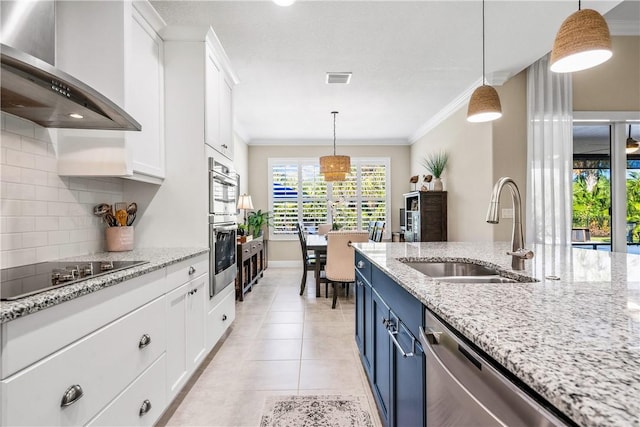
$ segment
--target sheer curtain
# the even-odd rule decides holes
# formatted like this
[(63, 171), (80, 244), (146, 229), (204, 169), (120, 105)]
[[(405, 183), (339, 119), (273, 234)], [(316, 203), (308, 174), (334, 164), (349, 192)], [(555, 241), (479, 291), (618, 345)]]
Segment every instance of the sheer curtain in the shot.
[(527, 73), (527, 91), (528, 139), (527, 162), (528, 171), (527, 178), (527, 241), (533, 243), (557, 244), (566, 245), (570, 244), (571, 232), (572, 202), (572, 82), (570, 73), (554, 73), (549, 70), (549, 54), (530, 66)]

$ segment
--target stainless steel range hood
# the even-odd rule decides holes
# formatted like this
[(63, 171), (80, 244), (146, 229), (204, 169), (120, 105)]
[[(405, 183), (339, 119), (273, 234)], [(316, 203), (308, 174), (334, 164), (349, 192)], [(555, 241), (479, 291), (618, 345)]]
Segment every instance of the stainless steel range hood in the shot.
[(44, 127), (63, 128), (117, 130), (126, 130), (141, 131), (141, 125), (117, 105), (95, 90), (71, 76), (35, 57), (3, 44), (0, 48), (1, 52), (1, 110), (34, 122)]
[(141, 125), (116, 104), (100, 93), (82, 82), (55, 67), (55, 20), (56, 10), (54, 1), (24, 1), (0, 0), (0, 38), (1, 70), (0, 74), (1, 88), (1, 110), (26, 119), (45, 127), (62, 128), (141, 131)]

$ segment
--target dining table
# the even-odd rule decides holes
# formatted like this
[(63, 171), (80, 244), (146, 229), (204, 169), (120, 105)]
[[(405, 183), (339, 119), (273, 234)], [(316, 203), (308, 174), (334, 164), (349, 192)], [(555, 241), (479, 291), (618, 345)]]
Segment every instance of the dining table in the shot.
[(327, 240), (326, 235), (314, 234), (308, 234), (306, 237), (306, 242), (307, 250), (313, 251), (316, 259), (314, 275), (315, 279), (316, 289), (316, 297), (320, 297), (320, 279), (321, 273), (322, 263), (318, 262), (322, 257), (326, 258), (327, 250)]

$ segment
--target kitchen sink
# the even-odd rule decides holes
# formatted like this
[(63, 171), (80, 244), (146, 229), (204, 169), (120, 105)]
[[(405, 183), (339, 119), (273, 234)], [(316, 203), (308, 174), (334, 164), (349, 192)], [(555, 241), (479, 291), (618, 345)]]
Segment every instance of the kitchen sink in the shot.
[[(516, 283), (518, 280), (502, 276), (500, 271), (486, 266), (465, 262), (443, 262), (414, 261), (410, 262), (403, 262), (408, 266), (430, 277), (436, 278), (441, 281), (456, 283)], [(525, 281), (538, 281), (535, 279), (531, 278)]]
[(428, 276), (433, 277), (467, 276), (479, 277), (484, 276), (499, 276), (499, 272), (497, 270), (484, 266), (476, 264), (461, 262), (406, 262), (405, 264), (415, 269)]

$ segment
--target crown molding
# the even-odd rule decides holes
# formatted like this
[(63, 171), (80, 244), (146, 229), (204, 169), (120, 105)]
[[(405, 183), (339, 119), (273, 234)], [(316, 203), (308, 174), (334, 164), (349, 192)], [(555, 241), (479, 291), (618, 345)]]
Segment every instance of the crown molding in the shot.
[(417, 130), (409, 139), (409, 144), (413, 144), (449, 117), (467, 103), (474, 90), (483, 83), (482, 79), (481, 77), (437, 113)]
[[(284, 146), (290, 145), (301, 146), (333, 146), (333, 139), (253, 139), (247, 142), (247, 145), (254, 146)], [(337, 147), (352, 146), (387, 146), (392, 145), (403, 146), (412, 145), (407, 139), (353, 139), (349, 140), (341, 139)]]

